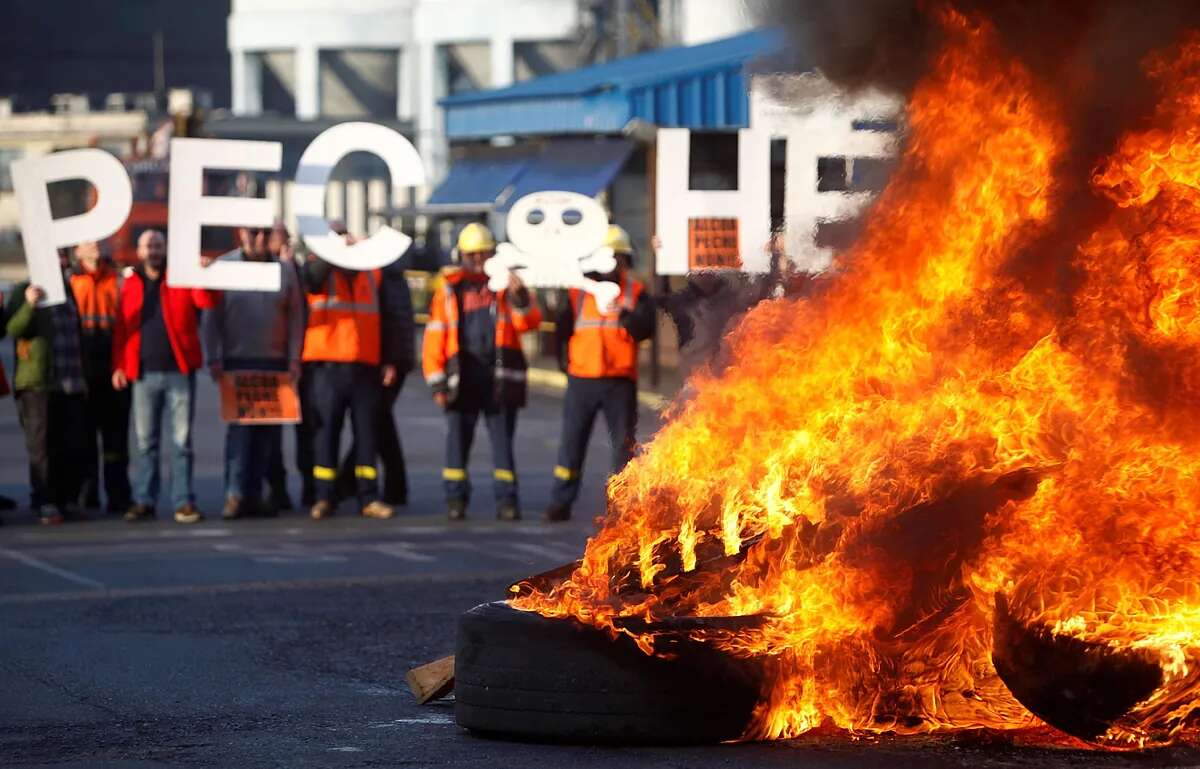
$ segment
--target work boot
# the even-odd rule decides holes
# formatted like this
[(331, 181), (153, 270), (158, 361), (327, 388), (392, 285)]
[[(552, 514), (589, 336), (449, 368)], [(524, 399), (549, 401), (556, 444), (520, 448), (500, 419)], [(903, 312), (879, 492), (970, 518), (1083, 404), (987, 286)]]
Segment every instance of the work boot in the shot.
[(87, 517), (81, 508), (72, 504), (64, 504), (59, 506), (60, 511), (66, 521), (86, 521)]
[(57, 505), (43, 505), (35, 509), (35, 511), (39, 525), (56, 525), (61, 524), (65, 521), (65, 517)]
[(500, 505), (497, 511), (497, 519), (505, 521), (519, 521), (521, 518), (521, 513), (519, 508), (514, 502), (505, 502)]
[(569, 507), (557, 503), (553, 503), (544, 510), (542, 516), (543, 520), (550, 522), (561, 522), (569, 520), (571, 516), (571, 511)]
[(194, 504), (189, 502), (176, 509), (174, 513), (174, 518), (177, 523), (184, 524), (193, 524), (198, 523), (203, 520), (203, 514), (196, 508)]
[(331, 517), (335, 514), (335, 509), (332, 503), (327, 500), (319, 500), (310, 508), (310, 517), (315, 520), (319, 520)]
[(458, 499), (448, 500), (447, 514), (450, 521), (460, 521), (466, 519), (467, 505), (465, 500)]
[(127, 522), (136, 522), (151, 521), (155, 519), (155, 512), (152, 506), (140, 504), (133, 504), (123, 513), (123, 519)]
[(269, 496), (266, 507), (275, 513), (294, 510), (294, 506), (289, 494), (285, 490), (280, 491), (272, 491)]
[(225, 520), (232, 520), (244, 516), (244, 507), (242, 498), (237, 495), (231, 495), (226, 498), (222, 512), (222, 518)]
[(377, 500), (369, 503), (360, 510), (363, 517), (383, 520), (394, 518), (395, 514), (395, 509), (391, 506)]
[[(276, 503), (269, 500), (266, 503), (256, 499), (246, 499), (243, 504), (245, 511), (243, 515), (264, 518), (273, 518), (278, 517), (280, 508), (276, 507)], [(290, 499), (288, 503), (290, 506)]]

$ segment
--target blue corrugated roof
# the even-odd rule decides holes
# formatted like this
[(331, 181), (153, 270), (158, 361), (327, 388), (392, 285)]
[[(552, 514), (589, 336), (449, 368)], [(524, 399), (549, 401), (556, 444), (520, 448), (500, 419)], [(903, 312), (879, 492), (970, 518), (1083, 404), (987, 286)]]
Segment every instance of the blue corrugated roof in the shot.
[(489, 210), (503, 190), (511, 185), (523, 171), (528, 160), (526, 156), (513, 155), (504, 157), (468, 158), (457, 161), (451, 168), (448, 174), (426, 202), (426, 206), (432, 208), (461, 208), (474, 207), (480, 210)]
[(624, 139), (596, 138), (592, 139), (562, 139), (551, 142), (540, 155), (530, 161), (510, 189), (506, 189), (503, 199), (497, 201), (497, 211), (506, 211), (521, 198), (532, 193), (549, 190), (574, 192), (593, 197), (609, 186), (620, 171), (633, 149), (631, 142)]
[(556, 139), (541, 145), (517, 148), (495, 156), (465, 158), (456, 162), (425, 204), (425, 208), (449, 213), (493, 210), (505, 212), (524, 195), (545, 190), (561, 190), (580, 193), (592, 197), (609, 186), (634, 148), (628, 139), (597, 137), (586, 139)]
[(781, 52), (785, 38), (778, 30), (756, 30), (698, 46), (668, 48), (563, 73), (545, 76), (504, 88), (459, 94), (442, 100), (446, 115), (446, 133), (452, 140), (500, 135), (587, 133), (616, 133), (636, 118), (658, 125), (697, 128), (740, 128), (749, 124), (745, 69), (748, 61)]

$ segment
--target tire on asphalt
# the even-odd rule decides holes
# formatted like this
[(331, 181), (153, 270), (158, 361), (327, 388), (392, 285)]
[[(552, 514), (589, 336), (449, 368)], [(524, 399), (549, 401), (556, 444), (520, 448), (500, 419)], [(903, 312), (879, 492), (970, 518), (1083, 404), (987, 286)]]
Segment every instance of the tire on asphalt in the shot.
[(455, 662), (455, 716), (459, 725), (486, 736), (583, 744), (709, 744), (737, 739), (746, 731), (762, 688), (756, 668), (691, 640), (677, 639), (671, 660), (646, 655), (624, 635), (614, 641), (606, 633), (570, 620), (553, 620), (497, 602), (481, 605), (464, 614), (460, 621)]

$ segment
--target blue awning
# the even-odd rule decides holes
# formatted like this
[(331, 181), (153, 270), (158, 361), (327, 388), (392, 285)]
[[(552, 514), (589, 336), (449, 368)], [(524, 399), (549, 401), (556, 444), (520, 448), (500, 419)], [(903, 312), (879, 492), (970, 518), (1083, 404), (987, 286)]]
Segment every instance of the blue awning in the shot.
[(599, 138), (595, 139), (562, 139), (548, 142), (539, 154), (530, 159), (511, 187), (505, 190), (496, 201), (496, 211), (505, 212), (519, 199), (531, 193), (548, 190), (575, 192), (592, 198), (608, 187), (624, 165), (633, 149), (632, 143), (624, 139)]
[(570, 138), (512, 147), (505, 153), (463, 158), (453, 165), (444, 181), (435, 190), (421, 210), (433, 214), (451, 214), (507, 211), (516, 201), (530, 193), (548, 190), (570, 191), (593, 197), (608, 187), (624, 165), (633, 149), (632, 141), (622, 138), (574, 139)]
[(546, 75), (507, 87), (456, 94), (439, 101), (445, 111), (445, 134), (452, 140), (484, 138), (501, 135), (618, 134), (634, 119), (660, 126), (715, 130), (742, 128), (748, 125), (748, 67), (754, 62), (782, 54), (786, 40), (779, 30), (760, 29), (696, 46), (667, 48), (566, 72)]
[(454, 164), (446, 177), (430, 196), (424, 207), (435, 212), (449, 213), (486, 211), (491, 210), (496, 200), (506, 188), (510, 187), (525, 169), (529, 159), (528, 153), (513, 153), (505, 156), (464, 158)]

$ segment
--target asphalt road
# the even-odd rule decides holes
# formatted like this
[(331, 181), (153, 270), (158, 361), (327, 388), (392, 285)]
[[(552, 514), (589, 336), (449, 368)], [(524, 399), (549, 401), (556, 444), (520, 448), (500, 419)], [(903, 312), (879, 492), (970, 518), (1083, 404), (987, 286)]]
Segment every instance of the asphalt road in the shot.
[[(46, 528), (33, 525), (25, 512), (7, 513), (0, 529), (0, 767), (220, 767), (515, 766), (789, 767), (1132, 766), (1200, 765), (1200, 755), (1186, 750), (1117, 755), (1061, 750), (996, 738), (853, 739), (845, 735), (815, 735), (785, 743), (697, 748), (594, 748), (498, 742), (475, 737), (454, 726), (449, 703), (418, 707), (404, 685), (405, 670), (451, 652), (458, 614), (478, 603), (502, 598), (508, 582), (572, 560), (580, 553), (600, 503), (606, 445), (595, 439), (578, 520), (557, 526), (532, 520), (510, 525), (492, 519), (486, 439), (481, 437), (472, 466), (480, 497), (465, 525), (443, 519), (439, 483), (441, 422), (419, 385), (408, 389), (397, 408), (410, 461), (413, 505), (394, 521), (368, 521), (349, 514), (317, 523), (298, 513), (275, 519), (181, 526), (165, 520), (136, 526), (110, 519)], [(527, 513), (535, 513), (546, 501), (557, 433), (558, 398), (540, 393), (522, 416), (520, 466)], [(213, 388), (204, 383), (198, 396), (197, 475), (201, 506), (212, 513), (220, 504), (220, 439)], [(24, 496), (24, 458), (11, 400), (0, 403), (0, 493)]]

